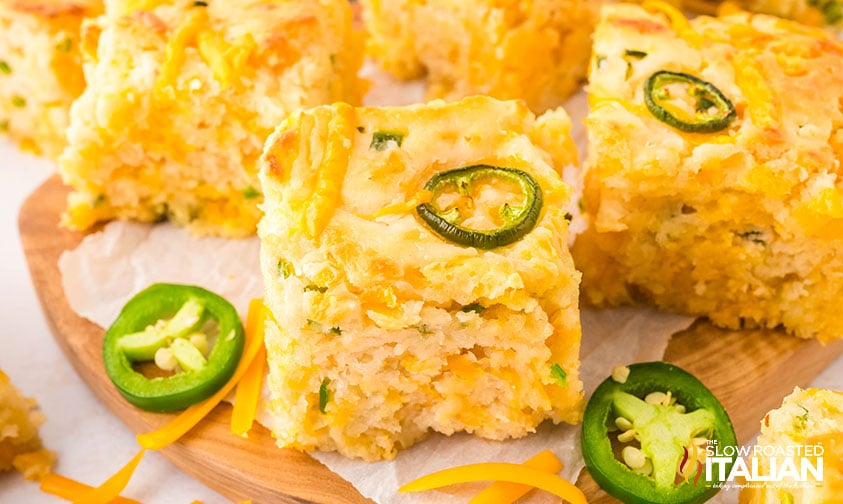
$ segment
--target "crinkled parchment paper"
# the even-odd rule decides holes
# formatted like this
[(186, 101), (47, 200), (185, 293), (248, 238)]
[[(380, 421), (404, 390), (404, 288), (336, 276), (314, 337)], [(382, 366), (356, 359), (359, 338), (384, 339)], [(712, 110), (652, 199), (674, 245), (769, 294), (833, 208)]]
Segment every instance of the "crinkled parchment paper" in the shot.
[[(189, 283), (202, 286), (227, 298), (245, 315), (249, 300), (263, 295), (258, 256), (258, 239), (228, 240), (217, 238), (196, 238), (169, 224), (154, 225), (113, 221), (101, 232), (90, 235), (74, 250), (63, 254), (59, 262), (64, 289), (71, 307), (79, 314), (105, 328), (113, 322), (122, 306), (137, 292), (155, 282)], [(462, 464), (486, 461), (522, 462), (543, 449), (552, 449), (565, 465), (561, 475), (574, 481), (583, 465), (578, 442), (579, 426), (544, 424), (536, 433), (517, 440), (494, 442), (463, 434), (451, 436), (433, 435), (389, 462), (371, 463), (347, 459), (334, 453), (313, 453), (314, 457), (355, 485), (362, 494), (380, 503), (453, 503), (454, 496), (442, 493), (427, 493), (422, 496), (395, 493), (399, 485), (431, 471)], [(588, 394), (619, 364), (660, 359), (671, 335), (687, 327), (694, 319), (641, 308), (621, 308), (609, 310), (584, 310), (582, 314), (583, 331), (581, 376)], [(550, 497), (538, 494), (529, 502), (542, 502)], [(470, 494), (476, 487), (457, 489)]]
[[(229, 240), (214, 238), (198, 239), (169, 224), (154, 225), (120, 222), (107, 224), (104, 230), (86, 237), (77, 249), (63, 254), (59, 263), (65, 292), (71, 307), (79, 314), (103, 327), (108, 327), (131, 296), (154, 282), (188, 283), (202, 286), (228, 298), (244, 316), (250, 299), (263, 296), (258, 254), (258, 239)], [(333, 453), (313, 453), (314, 457), (354, 485), (364, 495), (380, 503), (451, 503), (455, 496), (442, 492), (430, 492), (420, 495), (396, 493), (398, 486), (426, 473), (452, 466), (483, 461), (522, 462), (543, 449), (552, 449), (565, 465), (561, 476), (574, 481), (583, 466), (579, 445), (579, 426), (555, 426), (544, 423), (536, 432), (521, 439), (502, 442), (490, 442), (465, 434), (450, 436), (435, 435), (398, 455), (394, 461), (375, 463), (350, 460)], [(587, 396), (618, 364), (661, 359), (671, 335), (689, 326), (693, 319), (640, 308), (623, 308), (600, 311), (584, 310), (582, 314), (583, 335), (580, 370)], [(368, 66), (364, 72), (374, 83), (366, 102), (371, 105), (411, 103), (420, 99), (422, 90), (416, 83), (397, 87)], [(583, 152), (584, 136), (580, 122), (586, 107), (582, 93), (566, 107), (574, 119), (574, 137)], [(480, 487), (464, 485), (447, 491), (469, 495)], [(536, 492), (528, 502), (557, 502), (548, 495)], [(263, 411), (262, 423), (268, 422)]]

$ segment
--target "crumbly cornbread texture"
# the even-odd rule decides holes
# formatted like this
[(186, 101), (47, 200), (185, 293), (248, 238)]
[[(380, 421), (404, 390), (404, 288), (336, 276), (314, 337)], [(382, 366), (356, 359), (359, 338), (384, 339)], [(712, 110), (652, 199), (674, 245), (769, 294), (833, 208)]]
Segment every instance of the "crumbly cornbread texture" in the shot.
[(605, 0), (536, 0), (532, 1), (442, 0), (362, 0), (364, 21), (369, 34), (367, 45), (369, 54), (387, 71), (402, 79), (412, 79), (427, 74), (428, 82), (427, 97), (452, 100), (475, 94), (487, 95), (502, 99), (522, 99), (537, 113), (559, 105), (578, 88), (586, 73), (590, 51), (590, 36), (595, 24), (599, 7)]
[[(758, 475), (772, 480), (767, 482), (757, 481), (741, 490), (739, 502), (743, 504), (783, 503), (816, 504), (838, 503), (843, 495), (843, 392), (820, 389), (803, 390), (797, 387), (792, 394), (784, 398), (782, 406), (769, 412), (761, 422), (761, 433), (757, 442), (755, 462), (748, 460), (747, 464), (755, 463), (759, 468)], [(788, 460), (793, 463), (799, 478), (793, 478), (792, 474), (781, 476), (787, 469)], [(810, 470), (820, 468), (819, 458), (822, 460), (822, 481), (818, 480)], [(803, 464), (811, 466), (805, 471), (809, 481), (800, 481)], [(798, 449), (803, 451), (788, 457), (788, 451), (794, 454)]]
[(235, 237), (254, 234), (260, 214), (258, 205), (262, 198), (257, 177), (257, 161), (268, 133), (292, 110), (340, 100), (358, 102), (362, 90), (356, 75), (361, 62), (360, 41), (352, 30), (350, 9), (346, 0), (216, 0), (209, 2), (148, 0), (108, 2), (106, 15), (83, 28), (90, 62), (85, 65), (89, 86), (72, 108), (68, 147), (60, 159), (62, 177), (76, 190), (69, 198), (65, 223), (84, 230), (99, 221), (115, 218), (151, 221), (166, 219), (188, 226), (191, 232)]
[[(577, 239), (572, 252), (583, 275), (584, 300), (599, 307), (645, 300), (671, 311), (708, 316), (715, 324), (732, 328), (743, 326), (783, 327), (799, 336), (829, 340), (843, 336), (843, 313), (828, 303), (843, 291), (843, 182), (840, 177), (843, 143), (843, 44), (820, 30), (770, 16), (741, 13), (718, 18), (702, 16), (690, 21), (667, 9), (673, 18), (632, 5), (607, 6), (596, 32), (589, 87), (590, 112), (586, 120), (589, 143), (583, 202), (591, 227)], [(685, 133), (657, 119), (644, 104), (644, 85), (649, 76), (660, 70), (688, 73), (714, 85), (735, 105), (736, 119), (725, 129), (712, 133)], [(699, 100), (691, 108), (711, 107)], [(681, 98), (673, 106), (681, 110)]]
[(98, 15), (102, 10), (102, 0), (0, 0), (0, 134), (6, 134), (24, 149), (55, 158), (64, 147), (69, 110), (73, 101), (81, 94), (85, 87), (79, 43), (81, 22), (87, 17)]
[[(274, 435), (281, 446), (335, 451), (370, 460), (391, 458), (432, 430), (447, 434), (464, 430), (492, 440), (524, 436), (544, 420), (574, 423), (581, 419), (582, 386), (578, 376), (580, 330), (578, 304), (579, 277), (568, 251), (568, 225), (563, 207), (573, 191), (560, 177), (559, 170), (576, 162), (576, 152), (569, 135), (570, 121), (561, 108), (537, 118), (520, 102), (475, 97), (449, 104), (439, 101), (402, 108), (356, 108), (341, 103), (292, 114), (270, 137), (261, 163), (265, 214), (259, 226), (266, 303), (272, 314), (266, 329)], [(431, 196), (422, 187), (436, 173), (480, 163), (524, 170), (540, 184), (545, 202), (536, 227), (511, 245), (485, 251), (454, 244), (431, 230), (416, 214), (415, 206)], [(507, 189), (483, 186), (482, 201), (506, 202)]]
[[(751, 11), (775, 15), (795, 20), (809, 25), (825, 27), (837, 30), (843, 29), (843, 2), (839, 0), (739, 0), (728, 4), (729, 9), (737, 6)], [(713, 0), (683, 0), (683, 4), (687, 4), (689, 7), (706, 12), (710, 12), (716, 9), (721, 2)]]
[(26, 479), (39, 480), (50, 471), (55, 460), (55, 454), (43, 448), (41, 440), (38, 434), (38, 428), (47, 419), (37, 409), (37, 404), (35, 400), (24, 396), (12, 385), (8, 376), (0, 369), (0, 472), (8, 471), (14, 468), (23, 474)]

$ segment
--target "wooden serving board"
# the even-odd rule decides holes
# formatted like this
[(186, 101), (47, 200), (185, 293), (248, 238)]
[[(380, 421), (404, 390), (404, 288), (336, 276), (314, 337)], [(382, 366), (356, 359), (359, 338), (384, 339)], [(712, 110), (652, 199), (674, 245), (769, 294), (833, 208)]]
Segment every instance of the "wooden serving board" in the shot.
[[(698, 376), (719, 398), (731, 416), (740, 442), (746, 442), (757, 432), (760, 419), (797, 385), (804, 386), (843, 352), (843, 341), (823, 346), (815, 341), (800, 340), (774, 331), (730, 331), (715, 328), (705, 321), (697, 321), (691, 328), (672, 337), (664, 358)], [(277, 448), (269, 432), (258, 425), (247, 439), (232, 435), (229, 430), (230, 406), (223, 403), (179, 442), (163, 450), (162, 454), (181, 469), (232, 500), (250, 499), (256, 503), (304, 503), (359, 504), (371, 502), (360, 495), (353, 486), (304, 453)], [(149, 413), (129, 406), (112, 385), (105, 374), (101, 356), (103, 329), (77, 315), (69, 306), (61, 286), (58, 259), (63, 251), (76, 248), (85, 234), (62, 229), (58, 224), (68, 191), (57, 176), (53, 176), (28, 197), (20, 211), (19, 224), (21, 239), (35, 288), (55, 339), (79, 374), (102, 402), (136, 433), (145, 432), (165, 424), (173, 415)], [(601, 491), (585, 474), (577, 482), (592, 503), (616, 502)]]

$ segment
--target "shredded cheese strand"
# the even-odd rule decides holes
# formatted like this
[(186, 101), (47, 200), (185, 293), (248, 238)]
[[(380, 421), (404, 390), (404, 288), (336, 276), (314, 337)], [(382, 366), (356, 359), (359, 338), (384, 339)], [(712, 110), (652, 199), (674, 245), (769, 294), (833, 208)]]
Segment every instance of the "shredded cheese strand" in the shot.
[(687, 18), (680, 10), (673, 6), (662, 1), (654, 0), (646, 0), (642, 3), (642, 7), (649, 12), (660, 13), (666, 16), (670, 22), (671, 26), (679, 36), (694, 47), (700, 47), (703, 41), (703, 37), (693, 29)]
[[(253, 424), (255, 418), (265, 373), (266, 357), (265, 345), (261, 345), (257, 355), (236, 387), (235, 400), (231, 420), (231, 433), (246, 437)], [(256, 338), (264, 341), (265, 311), (262, 302), (260, 307), (256, 309), (250, 309), (247, 317), (246, 332), (247, 338)]]
[[(169, 423), (157, 430), (138, 435), (137, 440), (142, 447), (153, 450), (163, 448), (179, 439), (197, 424), (225, 398), (242, 378), (263, 347), (263, 334), (250, 334), (246, 333), (246, 344), (240, 361), (231, 379), (219, 390), (212, 396), (207, 399), (188, 408)], [(264, 311), (262, 299), (253, 299), (250, 303), (249, 312), (257, 310)]]
[[(45, 493), (52, 495), (71, 501), (82, 495), (92, 491), (94, 487), (57, 474), (52, 473), (45, 476), (40, 483), (40, 490)], [(138, 501), (120, 496), (111, 499), (111, 504), (142, 504)]]
[(74, 504), (108, 504), (114, 500), (126, 487), (146, 451), (143, 447), (130, 461), (98, 487), (91, 490), (79, 496), (73, 500)]
[(398, 492), (419, 492), (459, 483), (463, 483), (493, 480), (524, 484), (547, 491), (573, 504), (587, 504), (586, 498), (581, 490), (566, 480), (554, 474), (549, 474), (539, 470), (512, 463), (477, 463), (451, 468), (429, 474), (406, 484), (399, 488)]
[[(468, 504), (510, 504), (528, 493), (534, 488), (529, 485), (499, 481), (487, 487), (468, 502)], [(542, 471), (551, 474), (555, 474), (559, 472), (563, 466), (560, 460), (549, 450), (544, 450), (523, 463), (523, 466)]]

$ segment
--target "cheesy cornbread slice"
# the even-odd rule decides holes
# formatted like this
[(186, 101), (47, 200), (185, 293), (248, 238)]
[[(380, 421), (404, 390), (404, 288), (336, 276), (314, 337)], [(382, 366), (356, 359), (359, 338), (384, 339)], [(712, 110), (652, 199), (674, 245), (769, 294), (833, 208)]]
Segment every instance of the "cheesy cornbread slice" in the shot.
[(572, 252), (583, 275), (584, 300), (598, 306), (644, 301), (672, 311), (709, 317), (715, 324), (731, 328), (746, 326), (783, 327), (795, 335), (829, 340), (843, 336), (843, 313), (828, 303), (843, 291), (843, 62), (843, 44), (820, 30), (767, 15), (738, 13), (717, 18), (701, 16), (689, 21), (672, 8), (657, 4), (649, 11), (633, 4), (606, 7), (596, 32), (589, 86), (590, 112), (586, 120), (589, 142), (583, 203), (591, 227), (577, 239)]
[[(521, 437), (545, 420), (574, 423), (581, 420), (582, 385), (578, 376), (580, 331), (578, 304), (579, 277), (568, 250), (568, 224), (563, 206), (573, 193), (559, 172), (577, 161), (567, 114), (560, 108), (537, 118), (520, 102), (475, 97), (449, 104), (439, 101), (400, 108), (354, 108), (343, 103), (296, 112), (286, 119), (267, 141), (260, 174), (265, 194), (264, 215), (259, 226), (266, 306), (272, 311), (266, 330), (274, 436), (280, 446), (334, 451), (370, 460), (391, 458), (432, 431), (449, 434), (463, 430), (490, 439)], [(508, 229), (540, 198), (532, 226), (508, 243), (496, 242), (480, 248), (458, 244), (448, 232), (431, 227), (416, 208), (427, 203), (461, 227), (484, 229), (498, 240), (497, 230)], [(430, 189), (429, 180), (448, 180), (444, 186)]]
[[(839, 0), (738, 0), (724, 3), (727, 8), (732, 9), (736, 7), (746, 9), (750, 11), (769, 14), (795, 20), (808, 25), (823, 27), (839, 31), (843, 26), (843, 1)], [(713, 14), (723, 2), (716, 0), (682, 0), (682, 4), (693, 10)]]
[(55, 453), (44, 448), (38, 432), (39, 428), (47, 418), (37, 408), (37, 403), (34, 399), (26, 397), (17, 390), (4, 372), (0, 369), (0, 473), (14, 469), (20, 472), (26, 479), (39, 480), (50, 472), (55, 459)]
[(346, 0), (211, 0), (203, 3), (190, 0), (108, 1), (106, 15), (84, 26), (86, 49), (92, 61), (85, 67), (89, 86), (73, 107), (68, 135), (69, 146), (60, 159), (60, 171), (65, 181), (76, 190), (69, 197), (65, 223), (82, 230), (99, 221), (117, 218), (150, 221), (168, 219), (196, 233), (235, 237), (254, 234), (260, 214), (258, 205), (262, 198), (257, 176), (257, 161), (268, 133), (293, 109), (338, 101), (358, 102), (362, 90), (356, 74), (361, 62), (360, 41), (352, 30), (350, 9)]
[(558, 106), (578, 89), (586, 74), (590, 51), (590, 38), (602, 0), (537, 0), (533, 1), (435, 0), (420, 2), (413, 0), (362, 0), (364, 22), (368, 32), (367, 46), (369, 54), (386, 70), (401, 79), (413, 79), (427, 75), (427, 97), (453, 100), (479, 93), (501, 99), (522, 99), (537, 113)]
[(747, 466), (759, 468), (757, 472), (759, 479), (741, 489), (739, 500), (740, 504), (786, 503), (819, 504), (840, 502), (843, 491), (843, 392), (830, 390), (811, 388), (803, 390), (797, 387), (791, 394), (785, 397), (780, 408), (770, 411), (761, 422), (761, 433), (753, 450), (753, 459), (747, 459)]
[(85, 87), (80, 46), (80, 27), (83, 19), (101, 14), (102, 0), (0, 0), (0, 134), (7, 135), (24, 149), (51, 157), (59, 156), (64, 146), (69, 110), (73, 101), (81, 94)]

